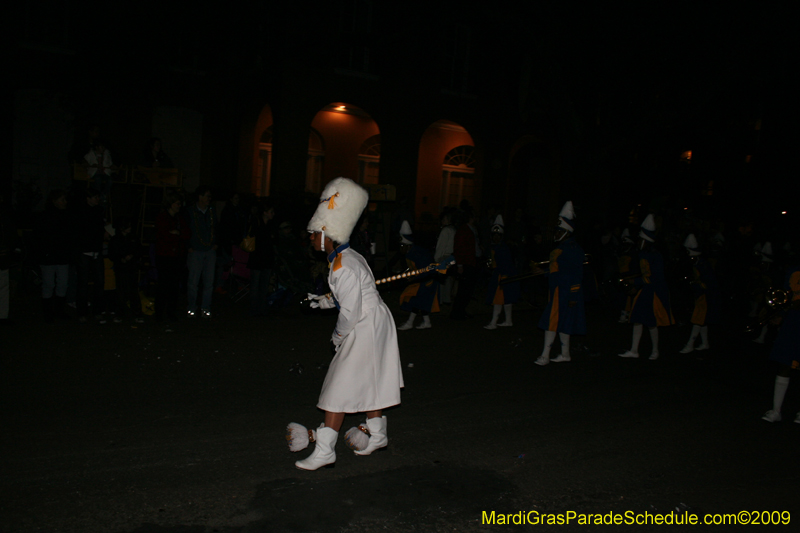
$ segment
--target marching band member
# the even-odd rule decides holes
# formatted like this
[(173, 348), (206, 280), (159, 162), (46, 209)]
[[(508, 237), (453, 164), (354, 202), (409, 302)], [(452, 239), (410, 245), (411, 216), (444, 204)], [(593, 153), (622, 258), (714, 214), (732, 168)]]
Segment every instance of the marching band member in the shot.
[[(295, 463), (298, 469), (313, 470), (333, 464), (336, 459), (335, 446), (346, 413), (366, 412), (368, 417), (365, 425), (370, 435), (366, 447), (354, 453), (365, 456), (387, 445), (387, 422), (382, 410), (400, 403), (400, 392), (403, 382), (395, 325), (390, 311), (378, 293), (373, 274), (364, 258), (349, 247), (349, 237), (368, 201), (368, 192), (348, 178), (336, 178), (324, 188), (318, 208), (307, 226), (314, 248), (327, 253), (330, 267), (328, 281), (334, 297), (309, 295), (313, 300), (312, 306), (325, 309), (336, 307), (340, 313), (330, 341), (335, 352), (323, 384), (317, 407), (324, 411), (324, 422), (314, 433), (315, 447), (310, 456)], [(293, 447), (293, 426), (306, 430), (297, 424), (290, 424), (287, 433), (290, 449), (296, 451), (305, 446)]]
[[(789, 378), (790, 370), (800, 368), (800, 265), (796, 264), (793, 268), (789, 269), (784, 286), (789, 293), (790, 305), (788, 310), (780, 320), (781, 324), (770, 355), (770, 360), (778, 362), (779, 370), (775, 382), (773, 400), (773, 408), (764, 414), (763, 419), (769, 422), (781, 421), (781, 409), (784, 397), (789, 384)], [(800, 411), (794, 419), (795, 423), (800, 423)]]
[[(755, 250), (761, 257), (760, 263), (754, 274), (754, 288), (753, 292), (754, 296), (753, 307), (751, 313), (751, 317), (762, 317), (768, 313), (765, 303), (764, 295), (771, 289), (780, 286), (780, 282), (773, 264), (774, 260), (771, 242), (765, 242), (763, 246), (756, 245)], [(764, 345), (769, 328), (769, 324), (764, 324), (758, 336), (752, 341)]]
[[(693, 275), (690, 285), (692, 290), (695, 294), (695, 301), (691, 321), (693, 325), (689, 340), (680, 353), (689, 353), (695, 350), (701, 351), (709, 349), (708, 334), (708, 325), (719, 323), (720, 310), (719, 305), (719, 289), (715, 274), (710, 262), (701, 256), (701, 252), (695, 234), (689, 234), (683, 244), (690, 256), (693, 266)], [(698, 334), (702, 340), (700, 346), (694, 347)]]
[[(631, 238), (629, 229), (625, 228), (621, 234), (622, 248), (620, 256), (618, 258), (618, 271), (620, 278), (630, 278), (638, 274), (638, 257), (633, 239)], [(619, 323), (627, 323), (629, 319), (633, 301), (633, 295), (624, 292), (620, 297), (624, 297), (624, 304), (621, 304), (621, 311)]]
[(569, 337), (573, 334), (586, 334), (586, 326), (584, 301), (581, 283), (583, 278), (583, 265), (586, 254), (573, 238), (575, 215), (572, 202), (567, 201), (560, 212), (555, 238), (558, 245), (550, 254), (548, 277), (549, 291), (548, 303), (537, 326), (545, 331), (545, 339), (543, 352), (535, 362), (538, 365), (547, 365), (550, 361), (550, 350), (558, 332), (562, 346), (561, 354), (551, 362), (569, 362), (571, 359), (569, 351)]
[[(439, 282), (434, 272), (430, 272), (419, 277), (418, 281), (406, 287), (400, 297), (401, 309), (411, 312), (406, 322), (396, 328), (401, 331), (411, 329), (418, 314), (422, 316), (423, 321), (415, 329), (431, 329), (430, 312), (439, 312)], [(434, 263), (432, 255), (425, 249), (413, 243), (413, 233), (408, 221), (403, 221), (400, 231), (401, 244), (409, 269), (414, 270), (422, 269)]]
[(652, 352), (649, 359), (654, 360), (659, 358), (658, 343), (658, 326), (673, 325), (674, 321), (670, 307), (670, 301), (668, 289), (665, 280), (663, 259), (660, 253), (652, 247), (655, 240), (655, 222), (652, 214), (648, 214), (641, 225), (639, 235), (639, 259), (640, 275), (633, 280), (638, 291), (634, 299), (630, 320), (634, 324), (632, 344), (631, 349), (618, 355), (624, 358), (639, 358), (638, 349), (644, 326), (648, 327), (652, 343)]
[[(487, 303), (493, 304), (493, 314), (491, 322), (483, 328), (493, 330), (498, 327), (505, 327), (512, 326), (512, 306), (519, 300), (521, 293), (520, 282), (507, 283), (501, 286), (500, 280), (517, 275), (517, 271), (512, 256), (510, 248), (503, 240), (504, 233), (503, 218), (498, 214), (491, 229), (492, 240), (491, 249), (491, 265), (493, 269), (487, 289)], [(506, 311), (504, 322), (498, 324), (499, 317), (502, 310)]]

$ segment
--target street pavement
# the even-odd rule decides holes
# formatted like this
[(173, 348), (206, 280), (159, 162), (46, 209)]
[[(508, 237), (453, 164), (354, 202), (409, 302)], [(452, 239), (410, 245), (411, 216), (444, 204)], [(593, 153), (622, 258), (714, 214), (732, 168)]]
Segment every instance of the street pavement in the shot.
[[(536, 531), (661, 531), (666, 525), (579, 525), (579, 515), (639, 516), (671, 513), (678, 521), (689, 515), (773, 511), (791, 512), (787, 530), (800, 524), (800, 507), (794, 492), (800, 473), (795, 453), (800, 427), (792, 421), (800, 405), (798, 384), (790, 384), (780, 424), (763, 422), (760, 416), (771, 407), (775, 368), (767, 361), (769, 346), (758, 345), (732, 329), (711, 329), (711, 351), (678, 354), (689, 335), (689, 325), (661, 329), (661, 358), (649, 362), (650, 336), (643, 335), (640, 360), (618, 358), (630, 345), (631, 326), (616, 323), (616, 313), (596, 303), (589, 306), (589, 335), (573, 338), (572, 362), (541, 367), (532, 364), (542, 348), (543, 334), (536, 327), (540, 312), (526, 304), (516, 306), (513, 327), (484, 330), (491, 308), (473, 300), (468, 321), (450, 321), (444, 313), (432, 317), (433, 329), (398, 332), (405, 382), (402, 405), (387, 411), (390, 447), (367, 457), (355, 457), (339, 438), (336, 468), (310, 472), (296, 470), (293, 462), (309, 452), (289, 453), (284, 428), (292, 420), (314, 428), (322, 419), (315, 405), (330, 357), (328, 342), (336, 317), (329, 312), (302, 312), (297, 306), (265, 318), (249, 318), (246, 305), (218, 297), (213, 319), (183, 319), (169, 332), (153, 323), (81, 324), (74, 320), (43, 324), (32, 302), (16, 302), (15, 323), (2, 329), (0, 532), (206, 533), (531, 530)], [(572, 518), (565, 525), (500, 525), (497, 517), (520, 513), (530, 520), (551, 513)], [(396, 307), (398, 292), (383, 293), (398, 321), (406, 318)], [(347, 416), (342, 431), (363, 421), (363, 416)]]

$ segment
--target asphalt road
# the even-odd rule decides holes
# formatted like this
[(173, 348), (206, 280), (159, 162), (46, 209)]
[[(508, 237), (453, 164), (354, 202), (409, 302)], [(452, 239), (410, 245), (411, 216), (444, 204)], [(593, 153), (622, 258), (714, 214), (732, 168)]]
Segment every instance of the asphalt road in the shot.
[[(296, 471), (293, 462), (308, 453), (290, 454), (284, 441), (284, 425), (292, 421), (315, 427), (322, 421), (315, 404), (329, 359), (328, 341), (336, 316), (291, 310), (269, 318), (248, 318), (245, 305), (219, 300), (211, 320), (182, 320), (171, 333), (153, 324), (80, 324), (75, 320), (42, 325), (33, 302), (23, 303), (13, 326), (2, 327), (0, 530), (6, 532), (104, 532), (121, 533), (443, 531), (533, 530), (538, 531), (662, 531), (666, 525), (581, 525), (577, 515), (667, 513), (678, 509), (674, 517), (748, 511), (789, 511), (791, 523), (779, 528), (795, 531), (800, 520), (796, 491), (800, 470), (795, 454), (800, 425), (791, 422), (800, 406), (798, 384), (789, 385), (782, 423), (769, 424), (759, 418), (771, 405), (775, 369), (767, 360), (768, 346), (760, 346), (727, 329), (711, 330), (712, 351), (680, 355), (689, 328), (674, 326), (661, 331), (661, 359), (623, 359), (615, 356), (629, 347), (631, 331), (596, 304), (590, 310), (588, 336), (574, 339), (572, 363), (534, 366), (543, 341), (536, 310), (521, 304), (514, 313), (514, 327), (487, 331), (490, 308), (473, 301), (471, 321), (456, 322), (434, 315), (432, 329), (399, 332), (405, 382), (402, 405), (388, 411), (389, 449), (366, 457), (355, 457), (339, 439), (336, 468), (312, 472)], [(499, 525), (497, 517), (520, 512), (532, 520), (540, 513), (576, 513), (567, 525)], [(395, 312), (396, 292), (384, 296)], [(364, 419), (348, 415), (345, 429)], [(649, 354), (649, 337), (645, 333), (641, 352)], [(494, 510), (495, 524), (484, 524)]]

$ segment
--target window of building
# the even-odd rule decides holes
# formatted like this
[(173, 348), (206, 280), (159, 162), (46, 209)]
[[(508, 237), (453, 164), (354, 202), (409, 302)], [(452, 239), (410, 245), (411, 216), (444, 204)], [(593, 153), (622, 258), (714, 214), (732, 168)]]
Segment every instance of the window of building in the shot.
[(311, 128), (309, 134), (309, 141), (307, 165), (305, 191), (318, 194), (322, 191), (321, 183), (325, 152), (323, 140), (321, 136), (315, 129)]
[(455, 148), (446, 154), (442, 167), (442, 185), (440, 210), (447, 206), (458, 206), (462, 200), (467, 200), (477, 210), (480, 206), (480, 189), (475, 176), (474, 146), (463, 145)]
[(359, 149), (358, 162), (358, 178), (360, 185), (379, 184), (380, 149), (380, 134), (367, 138)]

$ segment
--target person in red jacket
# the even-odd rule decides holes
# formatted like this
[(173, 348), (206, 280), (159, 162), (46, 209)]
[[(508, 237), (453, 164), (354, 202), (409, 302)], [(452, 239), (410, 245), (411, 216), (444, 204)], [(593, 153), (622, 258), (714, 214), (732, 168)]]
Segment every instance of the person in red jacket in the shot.
[(471, 317), (466, 312), (467, 306), (472, 297), (478, 276), (477, 263), (477, 244), (476, 231), (473, 227), (475, 217), (471, 211), (465, 211), (462, 222), (457, 228), (454, 240), (454, 255), (456, 262), (456, 270), (459, 283), (458, 290), (454, 300), (450, 318), (454, 320), (463, 320)]
[(156, 219), (156, 241), (155, 252), (158, 277), (156, 289), (155, 312), (155, 320), (159, 322), (164, 320), (165, 316), (172, 321), (177, 319), (177, 303), (181, 274), (185, 262), (186, 244), (190, 237), (189, 226), (180, 213), (182, 201), (179, 195), (174, 192), (168, 192), (164, 195), (163, 208)]

